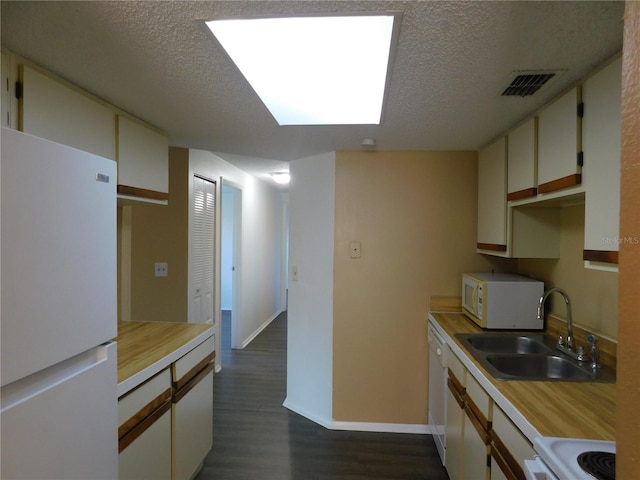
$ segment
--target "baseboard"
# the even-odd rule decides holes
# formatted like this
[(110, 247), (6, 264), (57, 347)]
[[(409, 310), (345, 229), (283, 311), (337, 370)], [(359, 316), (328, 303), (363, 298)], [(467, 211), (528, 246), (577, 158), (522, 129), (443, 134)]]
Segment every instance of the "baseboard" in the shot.
[(251, 343), (265, 328), (269, 326), (269, 324), (279, 316), (282, 311), (279, 311), (271, 317), (265, 322), (250, 336), (242, 343), (242, 347), (243, 349)]
[(424, 424), (407, 424), (385, 423), (361, 422), (350, 422), (330, 420), (321, 417), (297, 406), (285, 399), (283, 406), (296, 413), (330, 430), (358, 431), (365, 432), (392, 433), (397, 433), (429, 435), (433, 434), (433, 426)]
[(332, 421), (330, 429), (337, 430), (359, 431), (366, 432), (393, 433), (418, 434), (432, 434), (432, 430), (431, 426), (423, 424), (407, 424), (385, 423), (357, 422)]

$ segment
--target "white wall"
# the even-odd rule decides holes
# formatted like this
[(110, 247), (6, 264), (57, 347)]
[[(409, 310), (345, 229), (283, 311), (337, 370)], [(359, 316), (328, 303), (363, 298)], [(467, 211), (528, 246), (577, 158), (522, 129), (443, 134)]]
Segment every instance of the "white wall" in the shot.
[[(189, 164), (190, 178), (195, 173), (216, 181), (217, 188), (216, 264), (220, 266), (221, 262), (221, 177), (231, 182), (242, 190), (242, 216), (241, 265), (235, 265), (241, 276), (239, 289), (240, 299), (240, 311), (234, 312), (241, 344), (245, 346), (283, 310), (281, 286), (283, 272), (281, 267), (282, 259), (283, 228), (282, 207), (283, 197), (279, 191), (260, 180), (230, 164), (211, 152), (193, 149), (189, 151)], [(220, 291), (221, 279), (217, 268), (216, 279), (216, 304), (220, 306)], [(220, 311), (215, 311), (219, 340)]]
[[(289, 211), (290, 219), (289, 242), (289, 290), (288, 323), (287, 396), (284, 406), (325, 426), (330, 425), (332, 420), (333, 362), (333, 274), (335, 207), (335, 152), (294, 161), (290, 163), (291, 182), (289, 192)], [(295, 267), (298, 271), (297, 282), (291, 272)]]

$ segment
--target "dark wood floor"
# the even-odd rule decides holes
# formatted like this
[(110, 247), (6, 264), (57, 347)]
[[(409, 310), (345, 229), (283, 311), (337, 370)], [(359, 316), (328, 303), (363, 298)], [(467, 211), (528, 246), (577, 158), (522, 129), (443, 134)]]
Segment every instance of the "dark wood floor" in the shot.
[(428, 435), (370, 433), (329, 430), (282, 407), (286, 394), (286, 342), (287, 318), (284, 312), (248, 346), (242, 350), (231, 350), (227, 325), (223, 323), (222, 371), (214, 376), (214, 444), (196, 480), (322, 480), (411, 479), (448, 480), (447, 475), (440, 462), (432, 437)]

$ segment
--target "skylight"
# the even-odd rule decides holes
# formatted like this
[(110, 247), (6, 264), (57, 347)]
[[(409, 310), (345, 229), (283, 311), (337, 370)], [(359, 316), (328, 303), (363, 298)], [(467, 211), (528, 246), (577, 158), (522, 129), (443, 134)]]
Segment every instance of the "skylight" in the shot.
[(217, 20), (205, 22), (212, 32), (280, 125), (326, 125), (379, 124), (381, 120), (395, 15), (367, 16), (331, 16)]

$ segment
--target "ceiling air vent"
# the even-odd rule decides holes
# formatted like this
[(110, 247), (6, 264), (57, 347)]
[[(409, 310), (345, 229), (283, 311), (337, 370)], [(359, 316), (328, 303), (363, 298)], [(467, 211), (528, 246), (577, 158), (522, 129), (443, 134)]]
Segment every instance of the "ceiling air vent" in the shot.
[(532, 95), (537, 91), (556, 75), (556, 72), (544, 71), (538, 71), (536, 72), (513, 72), (510, 78), (511, 80), (508, 86), (504, 90), (501, 95), (504, 96), (518, 96), (523, 97)]

